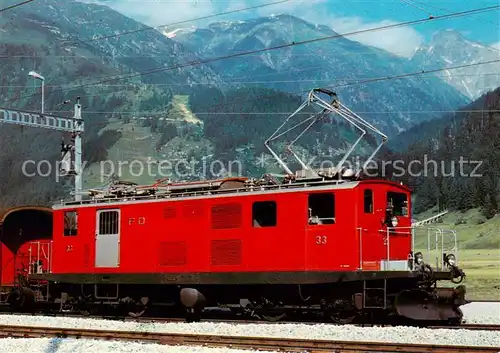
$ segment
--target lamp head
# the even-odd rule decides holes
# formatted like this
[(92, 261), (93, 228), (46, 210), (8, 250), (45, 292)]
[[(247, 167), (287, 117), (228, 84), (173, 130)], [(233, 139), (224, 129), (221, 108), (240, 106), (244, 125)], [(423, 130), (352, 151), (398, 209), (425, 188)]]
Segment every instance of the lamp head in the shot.
[(30, 76), (36, 79), (40, 79), (40, 80), (44, 81), (44, 77), (34, 71), (30, 71), (28, 74), (28, 76)]

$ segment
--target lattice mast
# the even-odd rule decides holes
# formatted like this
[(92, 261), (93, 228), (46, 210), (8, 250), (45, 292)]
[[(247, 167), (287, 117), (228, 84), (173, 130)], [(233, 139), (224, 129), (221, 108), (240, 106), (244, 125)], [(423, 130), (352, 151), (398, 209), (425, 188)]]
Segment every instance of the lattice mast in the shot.
[[(82, 193), (82, 175), (83, 171), (82, 164), (82, 135), (84, 131), (84, 123), (81, 114), (80, 96), (77, 100), (74, 106), (74, 117), (67, 117), (55, 116), (43, 113), (18, 110), (0, 107), (0, 123), (5, 123), (53, 130), (72, 133), (72, 143), (67, 145), (63, 141), (61, 149), (62, 154), (60, 162), (62, 169), (55, 172), (62, 176), (75, 176), (74, 195), (76, 201), (80, 201)], [(71, 156), (71, 151), (74, 151), (74, 163), (70, 158), (66, 158)], [(69, 100), (60, 104), (70, 104)]]

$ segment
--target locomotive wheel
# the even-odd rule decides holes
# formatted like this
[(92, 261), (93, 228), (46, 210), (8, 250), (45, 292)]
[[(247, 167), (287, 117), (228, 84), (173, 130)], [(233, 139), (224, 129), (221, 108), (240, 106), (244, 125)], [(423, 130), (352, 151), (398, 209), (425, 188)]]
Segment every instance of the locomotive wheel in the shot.
[(78, 313), (84, 316), (88, 316), (97, 314), (97, 308), (94, 302), (93, 301), (91, 296), (83, 297), (85, 296), (80, 296), (78, 299), (76, 306), (76, 309)]
[(147, 305), (149, 302), (149, 298), (147, 297), (142, 297), (139, 302), (135, 302), (132, 306), (132, 310), (128, 312), (128, 315), (132, 317), (137, 318), (143, 316), (147, 310)]
[(340, 324), (348, 324), (353, 322), (357, 316), (357, 314), (351, 311), (340, 310), (340, 311), (331, 312), (328, 314), (330, 319), (334, 322)]
[(186, 311), (186, 322), (188, 323), (199, 322), (201, 321), (201, 317), (202, 311), (200, 308), (187, 308)]
[(246, 307), (251, 310), (252, 315), (265, 320), (269, 322), (276, 322), (282, 320), (286, 315), (286, 310), (281, 307), (282, 303), (276, 303), (267, 299), (267, 298), (262, 297), (257, 300), (250, 301)]
[(286, 313), (284, 311), (283, 313), (275, 315), (261, 315), (263, 319), (269, 322), (276, 322), (281, 320), (286, 317)]
[(33, 291), (29, 288), (25, 287), (20, 288), (15, 290), (10, 293), (7, 299), (11, 309), (16, 312), (27, 312), (31, 311), (34, 307), (35, 303), (35, 295)]
[(98, 309), (95, 304), (94, 304), (90, 302), (87, 302), (83, 304), (78, 311), (81, 315), (86, 316), (95, 315), (98, 313)]
[(358, 314), (352, 303), (349, 299), (336, 299), (333, 303), (325, 305), (325, 300), (322, 304), (324, 312), (326, 318), (338, 324), (348, 324), (353, 322), (357, 318)]
[(10, 293), (7, 298), (7, 301), (9, 304), (10, 309), (14, 312), (19, 312), (23, 304), (23, 298), (17, 290)]

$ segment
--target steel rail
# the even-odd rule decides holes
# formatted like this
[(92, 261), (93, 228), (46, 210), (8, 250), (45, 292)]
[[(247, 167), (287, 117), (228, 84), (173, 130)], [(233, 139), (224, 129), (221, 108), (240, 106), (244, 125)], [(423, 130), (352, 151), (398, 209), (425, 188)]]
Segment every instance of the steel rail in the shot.
[[(56, 317), (61, 318), (90, 319), (123, 322), (148, 323), (164, 324), (171, 323), (186, 323), (185, 318), (175, 317), (155, 317), (145, 316), (136, 318), (130, 317), (121, 317), (102, 315), (63, 314), (57, 314), (31, 313), (33, 314), (0, 312), (0, 316), (17, 316), (22, 315), (52, 318)], [(269, 325), (297, 324), (304, 325), (315, 325), (319, 323), (326, 324), (322, 321), (306, 320), (302, 321), (298, 320), (289, 320), (273, 322), (261, 320), (241, 319), (230, 319), (211, 317), (207, 317), (200, 322), (236, 324), (242, 325), (246, 324)], [(442, 325), (416, 326), (416, 328), (458, 330), (456, 329), (467, 330), (500, 331), (500, 324), (481, 324), (463, 323), (459, 325), (449, 326)], [(352, 323), (348, 325), (359, 327), (380, 327), (378, 328), (391, 327), (406, 326), (408, 325), (386, 324)], [(327, 324), (334, 326), (346, 326), (342, 324), (332, 323)]]
[(138, 341), (168, 345), (203, 346), (222, 348), (227, 347), (244, 349), (271, 350), (285, 350), (289, 352), (305, 352), (311, 353), (338, 352), (381, 352), (390, 353), (394, 352), (407, 353), (433, 352), (438, 353), (474, 353), (499, 352), (500, 347), (482, 346), (461, 346), (426, 344), (391, 343), (379, 342), (364, 342), (316, 340), (285, 338), (226, 336), (170, 333), (138, 332), (60, 328), (20, 326), (10, 326), (0, 325), (0, 337), (26, 338), (54, 337), (130, 341)]

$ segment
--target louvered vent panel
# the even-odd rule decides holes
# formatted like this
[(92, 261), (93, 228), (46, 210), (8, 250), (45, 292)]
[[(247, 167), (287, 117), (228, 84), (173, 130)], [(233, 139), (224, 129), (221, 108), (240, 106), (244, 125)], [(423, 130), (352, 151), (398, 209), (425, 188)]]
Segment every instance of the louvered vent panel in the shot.
[(85, 267), (89, 267), (90, 265), (90, 246), (87, 244), (85, 244), (83, 248), (83, 266)]
[(176, 209), (173, 207), (165, 207), (164, 210), (163, 215), (165, 219), (174, 218), (176, 217)]
[(187, 261), (187, 248), (185, 242), (161, 242), (159, 248), (159, 264), (162, 266), (176, 266), (185, 265)]
[(183, 207), (183, 217), (201, 217), (202, 215), (203, 208), (201, 203), (193, 203), (189, 204), (185, 204)]
[(211, 265), (236, 265), (241, 264), (241, 254), (242, 250), (241, 241), (236, 239), (232, 239), (228, 240), (215, 240), (211, 242)]
[(212, 229), (228, 229), (237, 228), (241, 227), (242, 217), (241, 204), (224, 204), (212, 207)]

